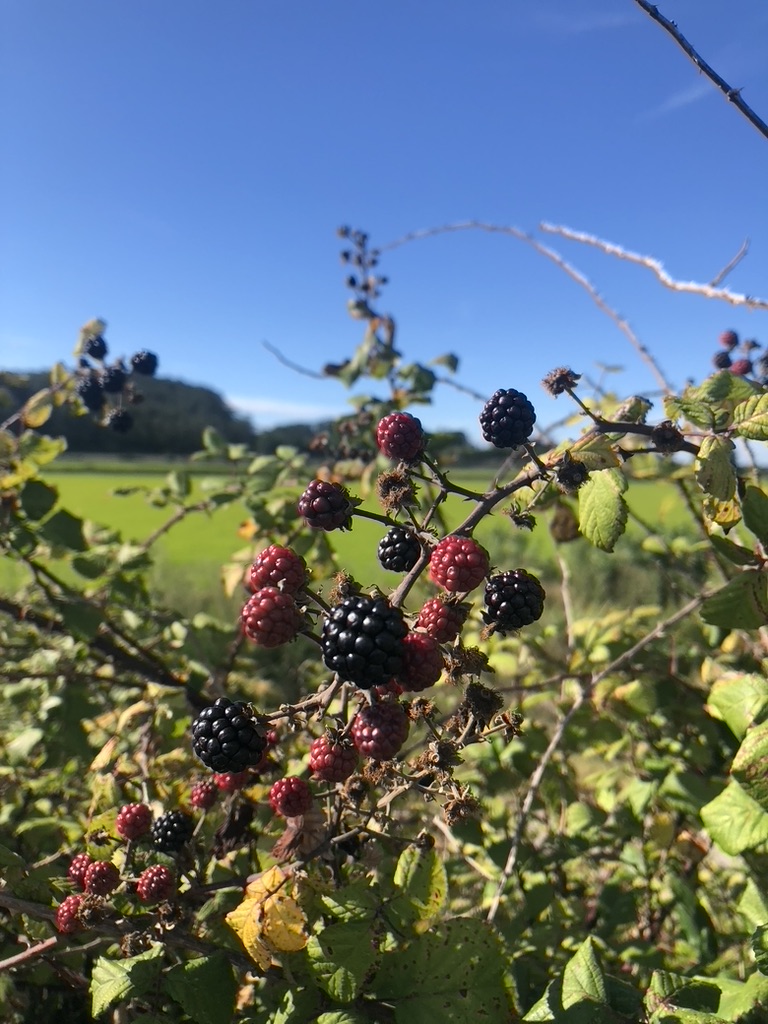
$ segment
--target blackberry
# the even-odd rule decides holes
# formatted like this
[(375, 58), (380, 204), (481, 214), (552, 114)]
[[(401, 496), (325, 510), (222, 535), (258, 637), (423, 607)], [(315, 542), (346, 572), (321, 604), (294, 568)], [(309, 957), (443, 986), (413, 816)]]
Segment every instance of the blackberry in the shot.
[(267, 586), (260, 589), (250, 597), (242, 609), (241, 618), (244, 633), (249, 640), (261, 647), (272, 648), (280, 646), (294, 639), (303, 624), (303, 617), (291, 594), (282, 591), (274, 587)]
[(126, 383), (127, 377), (125, 372), (121, 366), (115, 365), (104, 369), (100, 376), (100, 381), (104, 391), (108, 393), (118, 394), (122, 392)]
[(304, 587), (307, 575), (306, 561), (292, 549), (273, 544), (258, 554), (249, 571), (249, 582), (252, 590), (256, 591), (265, 586), (273, 586), (294, 595)]
[(728, 351), (717, 351), (713, 357), (712, 362), (716, 369), (727, 369), (731, 367), (732, 362)]
[(484, 438), (498, 448), (515, 448), (530, 437), (536, 420), (536, 415), (533, 406), (524, 394), (514, 389), (499, 389), (485, 404), (479, 418)]
[(738, 335), (734, 330), (729, 330), (722, 333), (719, 338), (719, 343), (728, 351), (730, 351), (736, 347), (739, 341)]
[(439, 680), (444, 667), (443, 653), (437, 640), (425, 633), (411, 632), (403, 640), (404, 656), (403, 665), (396, 678), (396, 682), (406, 691), (419, 692), (431, 686)]
[(87, 409), (92, 412), (100, 412), (104, 405), (105, 400), (103, 388), (99, 380), (90, 376), (78, 378), (76, 389), (76, 393), (79, 398)]
[(408, 413), (396, 412), (386, 416), (377, 424), (376, 437), (377, 445), (382, 453), (390, 458), (407, 462), (415, 461), (423, 452), (425, 444), (424, 432), (420, 420)]
[(362, 756), (380, 760), (387, 760), (393, 757), (402, 747), (408, 735), (410, 726), (408, 716), (399, 702), (387, 701), (363, 707), (356, 715), (351, 726), (351, 734), (354, 745)]
[(106, 425), (113, 430), (119, 433), (126, 433), (133, 427), (133, 418), (130, 413), (122, 409), (114, 409), (109, 412), (106, 421)]
[(378, 545), (377, 553), (379, 562), (384, 569), (396, 572), (408, 572), (416, 565), (421, 554), (421, 546), (418, 539), (413, 532), (403, 527), (393, 526), (387, 532)]
[(215, 781), (210, 780), (206, 780), (195, 784), (192, 788), (190, 794), (190, 804), (195, 808), (201, 810), (209, 810), (217, 801), (219, 793), (219, 788)]
[(158, 366), (158, 359), (157, 355), (146, 350), (141, 350), (131, 356), (130, 362), (133, 371), (139, 374), (149, 376), (154, 376)]
[(543, 612), (545, 596), (545, 591), (537, 577), (520, 568), (495, 575), (489, 579), (485, 589), (485, 601), (486, 609), (483, 613), (483, 620), (496, 631), (502, 634), (509, 630), (517, 630), (539, 619)]
[(223, 696), (212, 705), (204, 709), (192, 723), (193, 752), (206, 766), (216, 772), (237, 772), (260, 762), (267, 746), (266, 739), (255, 724), (248, 707), (244, 702), (234, 702)]
[(67, 877), (82, 891), (85, 889), (85, 875), (93, 860), (88, 853), (83, 852), (76, 855), (70, 864)]
[(216, 773), (213, 777), (213, 781), (219, 791), (232, 793), (241, 790), (246, 784), (250, 777), (250, 773), (246, 770), (241, 772), (236, 772)]
[(195, 824), (194, 819), (187, 813), (180, 811), (171, 811), (157, 818), (151, 827), (150, 836), (154, 848), (159, 852), (172, 853), (180, 851), (191, 838), (194, 832)]
[(274, 812), (284, 817), (297, 817), (305, 814), (312, 807), (313, 797), (308, 783), (303, 779), (292, 775), (278, 780), (272, 785), (269, 795), (269, 801)]
[(108, 861), (95, 861), (88, 866), (84, 876), (84, 888), (86, 892), (95, 895), (106, 896), (115, 890), (120, 882), (120, 874), (118, 868), (112, 863)]
[(328, 531), (351, 528), (351, 516), (354, 506), (346, 489), (339, 484), (315, 479), (307, 487), (299, 500), (297, 508), (299, 514), (310, 528)]
[(741, 358), (740, 359), (733, 361), (730, 367), (730, 371), (735, 375), (742, 376), (752, 375), (753, 371), (753, 364), (748, 358)]
[(100, 334), (89, 338), (84, 347), (84, 354), (87, 356), (96, 360), (102, 361), (107, 354), (108, 348), (104, 339)]
[(140, 901), (146, 904), (152, 904), (168, 900), (174, 894), (176, 886), (174, 874), (166, 865), (154, 865), (145, 869), (141, 874), (136, 884), (136, 891)]
[(324, 664), (342, 679), (356, 684), (364, 689), (387, 683), (400, 670), (403, 659), (402, 641), (408, 631), (400, 610), (391, 606), (386, 599), (355, 595), (346, 598), (332, 609), (324, 620), (321, 639)]
[(58, 907), (56, 911), (55, 924), (58, 931), (64, 934), (71, 934), (84, 928), (79, 918), (79, 910), (85, 898), (82, 894), (75, 894), (66, 897)]
[(315, 739), (311, 745), (309, 755), (309, 767), (313, 771), (314, 777), (320, 780), (331, 783), (346, 781), (355, 772), (359, 760), (357, 751), (348, 740), (341, 740), (325, 735)]
[(490, 568), (490, 561), (487, 551), (471, 538), (451, 534), (437, 543), (430, 556), (429, 575), (433, 581), (450, 593), (467, 592), (478, 586), (487, 575)]
[(119, 836), (127, 841), (139, 839), (149, 831), (152, 821), (152, 810), (144, 803), (131, 803), (123, 806), (118, 813), (116, 821), (116, 830)]
[(452, 642), (460, 633), (468, 613), (468, 607), (463, 605), (447, 603), (437, 598), (432, 598), (424, 603), (419, 613), (415, 626), (422, 629), (440, 643)]

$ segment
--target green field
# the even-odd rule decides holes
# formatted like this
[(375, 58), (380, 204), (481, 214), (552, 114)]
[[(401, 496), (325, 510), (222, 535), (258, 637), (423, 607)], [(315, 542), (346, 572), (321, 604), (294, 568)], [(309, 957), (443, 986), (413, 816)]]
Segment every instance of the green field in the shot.
[[(231, 608), (220, 587), (220, 568), (234, 553), (248, 546), (237, 530), (249, 516), (244, 506), (238, 502), (209, 514), (195, 513), (176, 525), (153, 546), (154, 567), (151, 580), (160, 597), (187, 613), (204, 602), (209, 611), (221, 613)], [(115, 492), (117, 488), (155, 488), (163, 482), (163, 476), (145, 466), (135, 472), (126, 472), (127, 466), (119, 466), (120, 471), (85, 471), (69, 468), (64, 472), (49, 472), (46, 480), (59, 489), (60, 505), (76, 515), (120, 530), (124, 540), (140, 542), (161, 527), (174, 512), (174, 507), (158, 508), (150, 504), (142, 492), (119, 497)], [(495, 564), (522, 564), (542, 576), (551, 575), (556, 547), (544, 525), (531, 533), (515, 529), (506, 517), (498, 514), (485, 518), (475, 534), (488, 548)], [(363, 583), (392, 587), (395, 577), (379, 568), (375, 549), (384, 531), (379, 523), (357, 518), (352, 531), (334, 534), (334, 542), (342, 563)], [(631, 508), (648, 523), (654, 524), (664, 534), (684, 528), (689, 516), (672, 484), (632, 483), (627, 496)], [(466, 502), (452, 496), (446, 504), (446, 516), (451, 528), (458, 524), (468, 511)], [(0, 567), (0, 588), (7, 593), (21, 581), (16, 565)], [(488, 475), (464, 471), (456, 474), (456, 481), (479, 490), (488, 484)], [(591, 551), (585, 557), (605, 563), (605, 572), (612, 572), (611, 560), (617, 557)], [(192, 501), (205, 497), (198, 477), (193, 477)], [(372, 509), (379, 510), (374, 497), (366, 504)], [(257, 538), (254, 551), (264, 546)]]

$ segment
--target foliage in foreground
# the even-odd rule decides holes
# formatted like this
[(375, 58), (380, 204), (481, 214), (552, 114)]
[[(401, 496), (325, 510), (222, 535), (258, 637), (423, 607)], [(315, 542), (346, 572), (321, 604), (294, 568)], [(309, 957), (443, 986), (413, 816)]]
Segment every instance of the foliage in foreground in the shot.
[[(171, 473), (162, 492), (170, 512), (166, 526), (139, 544), (66, 511), (45, 474), (63, 445), (42, 433), (49, 404), (76, 402), (74, 377), (58, 368), (49, 394), (37, 395), (0, 432), (0, 543), (27, 576), (23, 592), (0, 597), (3, 767), (0, 1001), (7, 1021), (89, 1020), (306, 1023), (461, 1021), (719, 1022), (761, 1020), (768, 997), (768, 684), (766, 672), (768, 500), (755, 465), (737, 466), (735, 443), (768, 440), (768, 393), (763, 385), (727, 370), (664, 400), (664, 420), (648, 423), (649, 402), (580, 393), (578, 374), (564, 367), (546, 374), (546, 387), (572, 403), (581, 423), (561, 444), (540, 436), (501, 453), (495, 477), (483, 492), (455, 485), (427, 448), (392, 461), (375, 435), (381, 421), (428, 400), (441, 372), (455, 373), (457, 357), (444, 355), (430, 365), (408, 364), (394, 347), (394, 322), (373, 309), (380, 285), (366, 237), (345, 231), (353, 294), (348, 311), (366, 327), (359, 350), (325, 372), (349, 385), (368, 379), (385, 394), (355, 398), (355, 411), (316, 442), (324, 463), (314, 482), (305, 457), (290, 447), (257, 457), (208, 430), (200, 458), (229, 459), (233, 472), (211, 479), (204, 501), (192, 500), (187, 474)], [(417, 555), (385, 596), (414, 637), (419, 611), (439, 593), (460, 622), (454, 638), (439, 637), (439, 680), (400, 666), (378, 691), (327, 669), (329, 610), (370, 591), (345, 574), (334, 551), (335, 529), (353, 528), (362, 516), (417, 538)], [(222, 572), (229, 593), (243, 587), (256, 552), (283, 545), (305, 560), (310, 573), (266, 600), (259, 581), (244, 619), (234, 624), (158, 606), (146, 584), (155, 540), (185, 518), (239, 500), (252, 517), (252, 544)], [(627, 540), (627, 491), (634, 479), (674, 480), (699, 529), (698, 538), (661, 536), (646, 521), (642, 550), (655, 556), (662, 599), (639, 605), (630, 591), (600, 609), (575, 551), (588, 542), (607, 559)], [(467, 542), (490, 516), (497, 520), (482, 577), (521, 568), (546, 580), (544, 613), (513, 629), (472, 580), (457, 589), (432, 557), (439, 543)], [(192, 755), (191, 730), (202, 710), (222, 695), (253, 708), (259, 760), (214, 776)], [(369, 706), (406, 721), (408, 739), (382, 759), (364, 755), (344, 778), (319, 778), (310, 745), (323, 736), (346, 750)], [(551, 567), (507, 565), (504, 534), (547, 527), (557, 542), (557, 581)], [(340, 512), (306, 505), (306, 492), (335, 495)], [(449, 502), (461, 502), (464, 522), (448, 531), (442, 514)], [(286, 778), (298, 806), (282, 803), (274, 784)], [(382, 511), (372, 514), (358, 502), (378, 493)], [(272, 649), (276, 629), (296, 639)]]

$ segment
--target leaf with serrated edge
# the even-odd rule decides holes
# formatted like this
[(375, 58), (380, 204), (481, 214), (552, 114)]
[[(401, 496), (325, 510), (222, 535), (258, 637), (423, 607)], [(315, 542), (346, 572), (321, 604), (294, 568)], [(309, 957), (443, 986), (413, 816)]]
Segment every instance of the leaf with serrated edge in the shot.
[(746, 674), (717, 680), (713, 683), (705, 709), (712, 717), (725, 722), (738, 739), (742, 739), (753, 722), (761, 720), (768, 709), (768, 681), (762, 676), (755, 674)]
[(768, 622), (768, 577), (763, 570), (746, 570), (732, 580), (723, 588), (704, 601), (701, 610), (701, 615), (704, 620), (712, 625), (734, 629), (756, 629)]
[(763, 441), (768, 440), (768, 394), (763, 393), (759, 395), (753, 395), (740, 403), (735, 407), (733, 415), (733, 423), (739, 436), (750, 440)]
[(736, 490), (736, 475), (731, 456), (734, 446), (730, 439), (714, 436), (703, 438), (695, 464), (695, 473), (697, 482), (702, 491), (721, 501), (727, 501), (733, 498)]
[(612, 552), (618, 539), (623, 533), (627, 522), (628, 510), (622, 494), (627, 488), (626, 479), (621, 471), (614, 469), (607, 469), (593, 473), (589, 480), (579, 489), (579, 504), (580, 532), (595, 546), (607, 552)]
[(747, 849), (751, 849), (768, 840), (768, 814), (753, 800), (748, 796), (737, 782), (731, 781), (717, 797), (701, 808), (701, 818), (710, 836), (726, 854), (737, 855)]
[(592, 938), (588, 937), (566, 965), (563, 973), (562, 1006), (566, 1009), (584, 1000), (588, 1000), (603, 1004), (607, 1003), (605, 983)]
[(768, 811), (768, 722), (754, 726), (748, 730), (732, 762), (731, 774), (740, 784), (746, 793), (762, 807), (764, 811)]
[(764, 544), (768, 543), (768, 496), (761, 488), (751, 485), (746, 487), (742, 501), (742, 508), (744, 523), (760, 542)]

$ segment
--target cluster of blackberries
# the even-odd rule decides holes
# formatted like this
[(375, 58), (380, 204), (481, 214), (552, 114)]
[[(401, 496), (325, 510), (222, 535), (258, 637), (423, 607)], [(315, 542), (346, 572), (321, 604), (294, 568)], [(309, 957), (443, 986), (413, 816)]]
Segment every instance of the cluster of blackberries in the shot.
[(755, 355), (760, 346), (755, 339), (747, 339), (741, 342), (736, 331), (728, 330), (722, 333), (719, 338), (720, 349), (713, 355), (712, 362), (716, 370), (728, 370), (734, 375), (753, 378), (763, 385), (768, 387), (768, 349), (764, 350), (760, 356)]
[(108, 352), (108, 347), (103, 335), (104, 323), (99, 321), (100, 331), (88, 333), (87, 327), (79, 345), (79, 364), (76, 376), (75, 392), (85, 409), (99, 416), (103, 425), (119, 433), (126, 433), (133, 426), (133, 417), (122, 403), (135, 404), (141, 401), (141, 395), (135, 388), (131, 378), (135, 375), (153, 377), (158, 369), (158, 356), (144, 349), (133, 354), (127, 363), (121, 359), (109, 365), (105, 362)]

